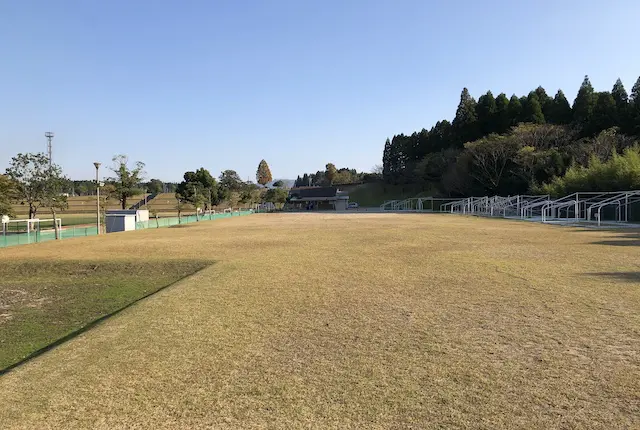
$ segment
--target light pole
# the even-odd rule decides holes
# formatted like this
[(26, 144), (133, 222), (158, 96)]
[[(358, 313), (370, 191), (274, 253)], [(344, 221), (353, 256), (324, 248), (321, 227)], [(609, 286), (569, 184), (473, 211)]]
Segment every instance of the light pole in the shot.
[(52, 164), (52, 140), (54, 136), (54, 132), (45, 132), (45, 137), (47, 138), (48, 144), (47, 148), (48, 150), (49, 167), (51, 168)]
[(100, 186), (99, 177), (99, 168), (101, 164), (100, 162), (96, 162), (92, 163), (94, 164), (96, 171), (96, 197), (97, 219), (97, 223), (96, 221), (97, 229), (97, 233), (99, 236), (100, 232), (100, 195), (99, 190)]

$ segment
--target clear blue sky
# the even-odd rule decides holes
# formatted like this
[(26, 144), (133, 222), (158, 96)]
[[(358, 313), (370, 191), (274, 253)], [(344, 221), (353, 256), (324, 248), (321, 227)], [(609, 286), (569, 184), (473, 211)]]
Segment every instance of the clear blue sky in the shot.
[(327, 162), (367, 171), (380, 162), (385, 138), (429, 127), (442, 118), (452, 119), (462, 87), (467, 86), (476, 99), (487, 90), (522, 95), (541, 84), (552, 95), (561, 87), (571, 102), (584, 75), (588, 73), (596, 90), (610, 90), (617, 77), (621, 77), (628, 91), (640, 74), (637, 19), (640, 13), (638, 0), (617, 1), (539, 0), (535, 1), (319, 0), (259, 1), (237, 0), (0, 0), (0, 171), (17, 152), (45, 151), (44, 131), (55, 131), (54, 159), (73, 180), (93, 177), (95, 159), (108, 165), (113, 155), (121, 152), (147, 164), (148, 177), (179, 181), (184, 171), (204, 167), (217, 176), (222, 169), (235, 169), (243, 178), (254, 177), (259, 160), (265, 158), (276, 178), (295, 178), (297, 174), (322, 169)]

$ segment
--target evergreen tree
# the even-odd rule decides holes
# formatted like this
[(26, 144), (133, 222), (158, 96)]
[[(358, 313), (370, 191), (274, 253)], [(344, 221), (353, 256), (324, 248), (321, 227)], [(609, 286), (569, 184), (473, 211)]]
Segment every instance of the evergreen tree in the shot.
[(542, 109), (542, 112), (545, 118), (550, 114), (550, 112), (553, 108), (553, 99), (547, 94), (545, 89), (540, 85), (535, 91)]
[(523, 112), (524, 122), (528, 122), (538, 124), (543, 124), (545, 120), (540, 102), (537, 94), (535, 91), (531, 91), (529, 94), (523, 107)]
[(611, 93), (616, 105), (617, 115), (617, 123), (624, 132), (629, 132), (630, 118), (630, 114), (629, 97), (620, 78), (618, 78), (612, 89)]
[(620, 114), (627, 109), (628, 105), (629, 99), (628, 95), (620, 78), (618, 78), (612, 89), (611, 94), (616, 104), (617, 109)]
[(383, 173), (382, 171), (383, 179), (387, 182), (392, 182), (392, 174), (391, 143), (388, 137), (385, 142), (383, 153)]
[(509, 114), (509, 100), (504, 93), (500, 93), (495, 100), (496, 104), (495, 123), (495, 132), (501, 134), (506, 133), (509, 129), (511, 125)]
[(628, 117), (629, 121), (627, 129), (630, 134), (634, 134), (640, 136), (640, 76), (632, 88), (630, 99), (629, 110), (629, 115)]
[(310, 179), (308, 174), (306, 173), (305, 173), (302, 178), (300, 187), (301, 186), (310, 186)]
[(476, 108), (476, 112), (480, 130), (483, 136), (495, 132), (497, 127), (495, 115), (497, 110), (496, 101), (491, 91), (487, 91), (487, 93), (479, 98)]
[(511, 125), (514, 126), (519, 123), (522, 116), (523, 107), (521, 101), (514, 93), (511, 97), (508, 108), (508, 115)]
[(435, 126), (431, 129), (430, 133), (431, 149), (432, 147), (434, 152), (442, 150), (451, 146), (451, 131), (452, 127), (451, 123), (447, 120), (443, 120), (437, 122)]
[(415, 138), (416, 138), (414, 153), (415, 160), (413, 160), (417, 162), (419, 161), (430, 152), (433, 152), (432, 143), (430, 136), (430, 132), (423, 128), (420, 132), (416, 134)]
[(527, 122), (526, 112), (528, 101), (528, 97), (524, 96), (523, 96), (519, 98), (520, 103), (522, 107), (521, 113), (519, 117), (517, 122), (520, 123)]
[(579, 90), (573, 105), (573, 121), (583, 127), (587, 127), (592, 118), (596, 100), (593, 87), (590, 82), (589, 77), (586, 75)]
[(552, 107), (549, 118), (546, 118), (548, 122), (555, 124), (569, 124), (572, 119), (572, 110), (570, 105), (565, 95), (562, 90), (558, 90), (554, 98)]
[(461, 94), (459, 103), (453, 123), (454, 132), (457, 142), (460, 146), (466, 142), (474, 140), (478, 134), (478, 124), (476, 112), (476, 102), (470, 94), (467, 88), (464, 88)]
[(261, 160), (257, 169), (256, 176), (256, 182), (263, 186), (272, 181), (273, 178), (268, 165), (265, 159)]
[(596, 95), (597, 99), (594, 109), (592, 119), (588, 125), (589, 133), (595, 135), (601, 131), (617, 125), (619, 123), (616, 103), (611, 93), (607, 92), (601, 92)]
[(387, 144), (384, 146), (388, 147), (387, 160), (387, 172), (388, 182), (393, 183), (399, 183), (404, 173), (404, 169), (406, 165), (406, 161), (404, 151), (406, 136), (400, 134), (393, 137), (391, 141), (387, 140)]

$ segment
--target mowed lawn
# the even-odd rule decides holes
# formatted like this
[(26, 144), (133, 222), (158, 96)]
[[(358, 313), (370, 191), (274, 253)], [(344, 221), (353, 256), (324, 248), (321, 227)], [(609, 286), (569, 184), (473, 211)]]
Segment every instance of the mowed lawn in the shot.
[(111, 262), (143, 258), (156, 266), (163, 261), (190, 259), (215, 263), (193, 275), (141, 301), (69, 341), (0, 376), (0, 428), (244, 428), (438, 428), (530, 429), (579, 428), (601, 429), (640, 428), (640, 233), (631, 231), (591, 231), (518, 222), (447, 215), (375, 214), (285, 214), (252, 216), (190, 224), (184, 227), (142, 231), (1, 249), (1, 261), (50, 259)]

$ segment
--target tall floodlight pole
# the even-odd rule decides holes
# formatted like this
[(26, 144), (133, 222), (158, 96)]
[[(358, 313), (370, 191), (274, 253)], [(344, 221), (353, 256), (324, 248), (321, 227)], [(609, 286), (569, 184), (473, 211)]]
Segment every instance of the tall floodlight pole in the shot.
[(99, 190), (100, 186), (99, 177), (99, 168), (101, 164), (100, 162), (95, 162), (92, 164), (94, 164), (96, 171), (96, 197), (97, 219), (96, 223), (97, 227), (97, 233), (99, 236), (100, 232), (100, 194)]
[(54, 136), (54, 132), (45, 132), (45, 136), (47, 139), (48, 143), (47, 148), (48, 150), (49, 166), (51, 169), (52, 163), (52, 140)]

